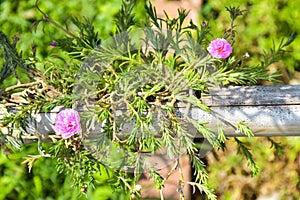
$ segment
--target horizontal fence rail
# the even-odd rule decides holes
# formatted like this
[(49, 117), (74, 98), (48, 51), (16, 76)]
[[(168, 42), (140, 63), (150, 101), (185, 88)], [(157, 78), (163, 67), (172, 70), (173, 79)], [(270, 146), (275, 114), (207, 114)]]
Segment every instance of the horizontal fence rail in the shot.
[[(236, 86), (220, 88), (212, 88), (209, 94), (203, 95), (201, 99), (203, 103), (209, 106), (212, 110), (212, 112), (208, 113), (196, 107), (192, 107), (187, 110), (187, 105), (182, 103), (177, 103), (179, 114), (184, 115), (187, 111), (190, 117), (201, 122), (208, 122), (207, 126), (212, 129), (217, 129), (218, 124), (222, 124), (226, 136), (230, 137), (233, 136), (245, 136), (237, 131), (234, 125), (235, 124), (240, 121), (244, 121), (252, 130), (256, 136), (300, 136), (300, 85), (282, 85), (278, 86)], [(53, 132), (53, 124), (57, 113), (63, 108), (58, 107), (48, 113), (37, 113), (28, 118), (30, 125), (28, 130), (32, 133), (46, 134), (52, 132)], [(188, 131), (196, 131), (192, 129)]]
[(192, 108), (191, 114), (195, 119), (209, 122), (209, 126), (212, 128), (216, 128), (218, 124), (223, 122), (223, 126), (226, 136), (240, 136), (230, 122), (245, 121), (247, 125), (251, 128), (256, 136), (300, 136), (300, 85), (282, 85), (278, 86), (238, 86), (222, 88), (217, 88), (211, 89), (210, 94), (202, 96), (203, 103), (211, 107), (213, 113), (207, 113), (197, 108)]

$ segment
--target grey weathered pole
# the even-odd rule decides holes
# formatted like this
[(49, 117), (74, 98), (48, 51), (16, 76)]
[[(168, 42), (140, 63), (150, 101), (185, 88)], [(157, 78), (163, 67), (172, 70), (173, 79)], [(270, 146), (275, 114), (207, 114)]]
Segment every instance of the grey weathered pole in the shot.
[[(209, 122), (209, 127), (216, 128), (218, 123), (223, 122), (225, 118), (227, 122), (232, 122), (245, 121), (248, 126), (252, 129), (256, 136), (300, 136), (300, 85), (282, 85), (278, 86), (240, 86), (221, 88), (212, 88), (210, 94), (202, 96), (203, 103), (211, 107), (213, 111), (212, 113), (207, 113), (197, 108), (192, 108), (191, 112), (191, 116), (195, 119)], [(242, 134), (236, 132), (235, 128), (228, 123), (223, 123), (226, 136), (238, 136)]]
[[(196, 107), (191, 107), (189, 110), (189, 114), (192, 118), (202, 122), (208, 122), (208, 128), (217, 129), (218, 123), (222, 123), (226, 136), (243, 136), (235, 130), (234, 126), (232, 126), (235, 122), (244, 121), (252, 129), (256, 136), (300, 136), (300, 85), (281, 85), (279, 86), (238, 86), (219, 88), (212, 88), (210, 93), (202, 96), (202, 102), (212, 108), (212, 112), (208, 113)], [(32, 125), (30, 126), (32, 132), (36, 131), (41, 134), (46, 134), (53, 131), (53, 123), (56, 115), (60, 108), (56, 108), (53, 112), (33, 114), (30, 120)], [(184, 114), (186, 111), (186, 105), (178, 103), (178, 110)]]

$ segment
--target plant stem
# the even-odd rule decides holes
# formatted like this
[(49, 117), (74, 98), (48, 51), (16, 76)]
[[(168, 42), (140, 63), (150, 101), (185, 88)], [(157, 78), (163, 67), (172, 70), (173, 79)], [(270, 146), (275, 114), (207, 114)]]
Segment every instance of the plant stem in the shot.
[(39, 12), (43, 14), (43, 21), (48, 22), (57, 27), (57, 28), (61, 30), (70, 36), (75, 39), (78, 38), (78, 37), (63, 27), (54, 21), (45, 13), (39, 8), (38, 4), (39, 0), (36, 0), (35, 5)]

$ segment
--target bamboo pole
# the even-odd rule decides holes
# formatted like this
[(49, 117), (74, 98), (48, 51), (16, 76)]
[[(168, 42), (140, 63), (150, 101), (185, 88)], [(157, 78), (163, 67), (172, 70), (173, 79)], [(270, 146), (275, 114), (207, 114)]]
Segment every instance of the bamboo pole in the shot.
[[(195, 119), (209, 122), (209, 126), (216, 129), (218, 122), (224, 122), (223, 118), (230, 122), (245, 121), (247, 125), (251, 128), (256, 136), (300, 136), (300, 85), (281, 85), (279, 86), (243, 86), (222, 88), (218, 89), (216, 88), (211, 90), (210, 94), (202, 96), (203, 103), (211, 107), (211, 109), (214, 111), (210, 114), (195, 108), (191, 109), (191, 114)], [(228, 123), (223, 123), (226, 136), (239, 136), (240, 134)]]
[[(256, 136), (300, 136), (300, 85), (281, 85), (279, 86), (239, 86), (219, 88), (212, 88), (209, 94), (204, 94), (201, 98), (204, 104), (208, 105), (212, 110), (212, 112), (208, 113), (196, 107), (191, 107), (188, 112), (188, 116), (202, 122), (208, 122), (208, 128), (217, 129), (218, 124), (223, 124), (225, 135), (229, 137), (234, 136), (244, 136), (237, 132), (235, 127), (232, 125), (236, 122), (243, 121), (252, 129)], [(35, 133), (46, 134), (53, 131), (53, 124), (57, 113), (63, 108), (58, 107), (48, 113), (43, 113), (33, 114), (28, 120), (30, 124), (29, 129), (30, 132)], [(178, 103), (178, 112), (183, 116), (187, 113), (186, 104)], [(191, 128), (191, 131), (196, 131)]]

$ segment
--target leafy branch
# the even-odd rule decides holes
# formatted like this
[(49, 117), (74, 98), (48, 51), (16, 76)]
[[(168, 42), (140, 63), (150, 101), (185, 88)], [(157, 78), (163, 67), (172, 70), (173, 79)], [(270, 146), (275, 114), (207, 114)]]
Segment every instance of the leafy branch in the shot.
[(266, 67), (281, 60), (286, 54), (287, 53), (286, 50), (283, 49), (288, 46), (294, 41), (297, 36), (297, 33), (294, 32), (290, 34), (291, 35), (287, 38), (286, 42), (284, 38), (280, 41), (279, 45), (276, 46), (274, 40), (273, 42), (273, 46), (270, 50), (269, 52), (264, 51), (263, 59), (261, 62), (261, 66)]
[[(7, 36), (1, 31), (0, 32), (0, 46), (3, 53), (4, 59), (5, 60), (3, 63), (0, 73), (0, 85), (2, 84), (4, 80), (10, 76), (13, 72), (14, 75), (17, 79), (19, 83), (21, 82), (19, 77), (17, 73), (17, 67), (19, 67), (28, 72), (30, 66), (26, 66), (22, 58), (22, 54), (17, 51), (16, 47), (18, 40), (16, 36), (13, 38), (13, 42), (10, 42)], [(0, 93), (1, 95), (1, 90)]]
[(249, 151), (248, 147), (246, 147), (244, 143), (238, 139), (236, 137), (235, 140), (237, 142), (238, 148), (238, 152), (244, 155), (247, 161), (251, 171), (251, 175), (254, 176), (258, 174), (259, 170), (254, 160), (253, 159), (252, 153)]

